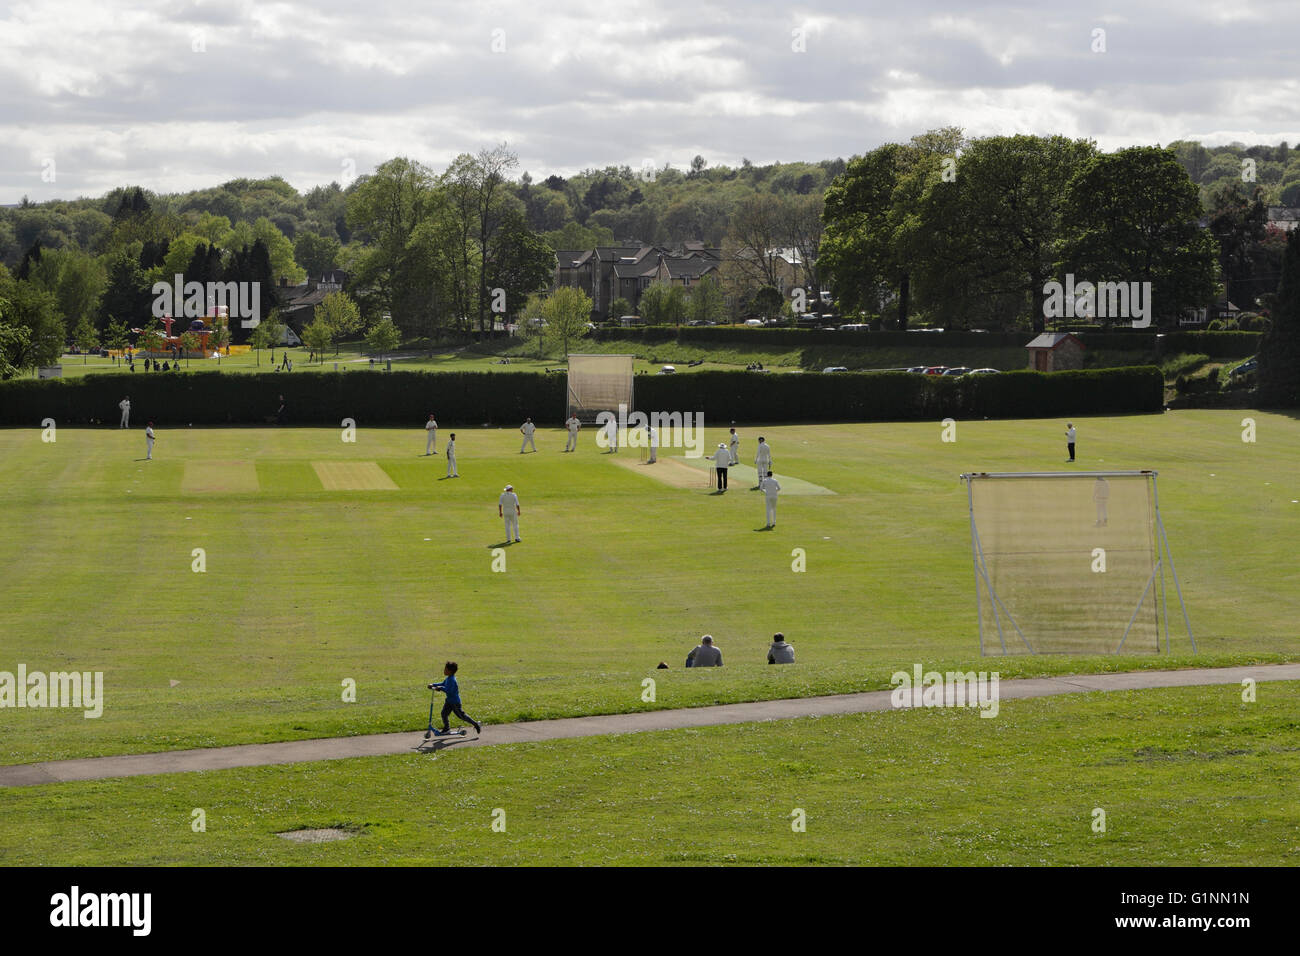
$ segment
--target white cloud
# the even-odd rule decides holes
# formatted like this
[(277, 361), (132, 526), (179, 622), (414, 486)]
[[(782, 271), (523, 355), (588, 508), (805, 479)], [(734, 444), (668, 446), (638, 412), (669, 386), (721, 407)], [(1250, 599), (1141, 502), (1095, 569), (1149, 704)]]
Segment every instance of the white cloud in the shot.
[[(69, 0), (59, 4), (19, 3), (0, 15), (0, 202), (97, 193), (130, 182), (167, 192), (216, 184), (230, 178), (280, 173), (301, 189), (339, 178), (342, 159), (353, 159), (360, 174), (393, 155), (409, 155), (438, 168), (456, 155), (507, 139), (534, 176), (611, 164), (684, 166), (698, 152), (712, 164), (843, 157), (941, 125), (958, 124), (975, 136), (1010, 131), (1092, 137), (1104, 148), (1198, 137), (1268, 141), (1295, 140), (1300, 118), (1291, 44), (1300, 12), (1286, 0), (1224, 3), (1176, 0), (1134, 0), (1113, 15), (1021, 0), (954, 7), (944, 0), (917, 0), (873, 14), (855, 0), (822, 0), (814, 6), (775, 0), (628, 0), (612, 8), (503, 1), (409, 3), (403, 0), (256, 3), (252, 0)], [(1107, 53), (1090, 53), (1091, 31), (1101, 23), (1107, 28)], [(58, 183), (41, 182), (41, 162), (57, 157)], [(791, 50), (795, 29), (806, 32), (806, 53)], [(492, 51), (493, 30), (503, 30), (504, 52)]]

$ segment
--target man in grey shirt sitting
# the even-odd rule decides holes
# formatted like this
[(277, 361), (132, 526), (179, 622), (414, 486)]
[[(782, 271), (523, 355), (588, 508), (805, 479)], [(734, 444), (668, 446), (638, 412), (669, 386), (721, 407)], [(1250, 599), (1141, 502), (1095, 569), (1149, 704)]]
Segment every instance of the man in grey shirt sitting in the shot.
[(688, 655), (686, 662), (686, 667), (702, 667), (723, 666), (721, 651), (713, 645), (713, 639), (711, 635), (704, 635), (701, 639), (701, 644), (695, 647)]
[(795, 663), (794, 647), (786, 642), (782, 633), (776, 633), (770, 646), (767, 660), (769, 664)]

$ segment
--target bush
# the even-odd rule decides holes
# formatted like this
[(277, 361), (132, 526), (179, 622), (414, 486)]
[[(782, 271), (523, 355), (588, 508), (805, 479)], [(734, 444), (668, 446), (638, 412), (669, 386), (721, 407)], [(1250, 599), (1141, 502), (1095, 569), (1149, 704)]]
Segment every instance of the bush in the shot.
[[(361, 425), (421, 426), (434, 411), (444, 426), (513, 425), (530, 416), (539, 424), (560, 425), (565, 413), (566, 376), (545, 373), (314, 371), (279, 374), (192, 373), (83, 376), (75, 379), (19, 380), (0, 383), (0, 423), (35, 427), (46, 416), (60, 424), (115, 423), (121, 395), (130, 393), (135, 421), (153, 420), (158, 426), (262, 424), (276, 411), (279, 395), (285, 395), (288, 424), (336, 426), (346, 417)], [(778, 422), (865, 421), (999, 417), (1037, 417), (1158, 411), (1162, 407), (1163, 379), (1158, 368), (1144, 367), (1047, 373), (1023, 371), (971, 377), (927, 376), (907, 373), (757, 374), (740, 371), (707, 371), (674, 376), (639, 376), (636, 380), (636, 406), (646, 410), (703, 412), (711, 422), (735, 420)]]

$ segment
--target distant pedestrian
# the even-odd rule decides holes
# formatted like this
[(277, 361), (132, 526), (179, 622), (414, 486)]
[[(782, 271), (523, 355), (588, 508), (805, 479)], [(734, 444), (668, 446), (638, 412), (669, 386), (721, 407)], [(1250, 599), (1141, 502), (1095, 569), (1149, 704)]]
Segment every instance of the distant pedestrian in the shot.
[(774, 528), (776, 521), (776, 512), (777, 502), (780, 486), (774, 477), (772, 472), (768, 471), (760, 481), (759, 486), (765, 497), (767, 528)]
[(1076, 455), (1076, 438), (1077, 432), (1072, 423), (1067, 423), (1067, 428), (1066, 433), (1069, 458), (1069, 462), (1074, 462)]
[(152, 452), (155, 441), (155, 435), (152, 420), (147, 425), (145, 432), (147, 447), (147, 451), (146, 460), (152, 460)]
[(437, 454), (436, 449), (436, 438), (438, 426), (434, 414), (431, 413), (425, 426), (427, 434), (426, 447), (426, 456)]
[(519, 519), (521, 512), (519, 500), (511, 484), (507, 484), (499, 499), (498, 505), (499, 517), (504, 518), (507, 544), (511, 541), (519, 542)]
[(445, 448), (447, 460), (447, 477), (454, 478), (458, 477), (456, 457), (455, 441), (456, 437), (455, 433), (451, 433)]
[(523, 436), (523, 441), (521, 445), (520, 453), (523, 454), (528, 446), (531, 445), (533, 452), (537, 451), (534, 438), (534, 434), (536, 429), (530, 418), (527, 418), (519, 430)]
[(129, 428), (129, 420), (131, 405), (129, 396), (125, 396), (123, 400), (118, 404), (121, 412), (120, 428)]

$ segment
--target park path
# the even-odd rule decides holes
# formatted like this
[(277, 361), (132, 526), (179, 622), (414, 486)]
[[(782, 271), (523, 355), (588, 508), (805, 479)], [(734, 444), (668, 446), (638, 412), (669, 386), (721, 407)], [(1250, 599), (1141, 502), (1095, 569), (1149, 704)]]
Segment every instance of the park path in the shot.
[[(405, 732), (66, 760), (0, 767), (0, 787), (32, 786), (52, 783), (272, 765), (408, 753), (424, 746), (422, 730)], [(796, 718), (886, 711), (893, 709), (890, 690), (820, 697), (800, 698), (491, 725), (486, 727), (484, 736), (453, 737), (431, 740), (429, 750), (508, 744)], [(1299, 663), (1164, 671), (1145, 671), (1006, 680), (999, 681), (999, 701), (1093, 692), (1110, 692), (1186, 686), (1239, 685), (1246, 677), (1259, 681), (1300, 680)]]

